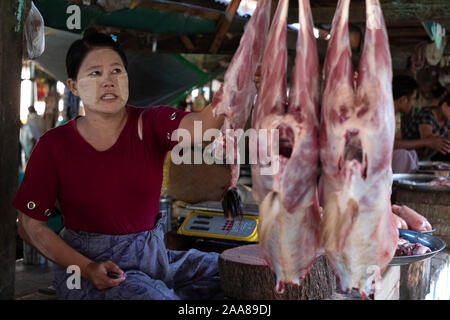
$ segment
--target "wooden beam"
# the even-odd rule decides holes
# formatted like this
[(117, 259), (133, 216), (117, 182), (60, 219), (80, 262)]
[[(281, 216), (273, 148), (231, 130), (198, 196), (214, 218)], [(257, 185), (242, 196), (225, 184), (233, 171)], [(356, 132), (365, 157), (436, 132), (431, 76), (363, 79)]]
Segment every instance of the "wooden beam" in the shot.
[[(409, 25), (412, 23), (420, 23), (420, 21), (435, 21), (440, 23), (449, 30), (450, 25), (450, 2), (445, 0), (420, 0), (414, 1), (398, 3), (398, 1), (383, 1), (381, 5), (386, 23), (388, 26), (392, 24)], [(322, 5), (318, 6), (314, 6), (312, 1), (312, 9), (313, 19), (315, 24), (331, 24), (336, 8), (337, 1), (333, 1), (327, 6)], [(366, 10), (364, 0), (357, 2), (352, 2), (350, 8), (350, 23), (365, 23), (366, 19)], [(288, 23), (298, 22), (298, 8), (290, 8), (289, 13)]]
[[(138, 0), (133, 5), (132, 9), (137, 7), (175, 13), (202, 18), (206, 19), (217, 20), (223, 15), (223, 11), (218, 10), (216, 9), (183, 2), (179, 1), (161, 0)], [(114, 11), (114, 9), (118, 8), (114, 6), (110, 7), (99, 5), (96, 0), (92, 0), (90, 5), (99, 9), (106, 12)], [(84, 5), (82, 0), (67, 0), (71, 3), (79, 5)]]
[[(126, 52), (152, 52), (152, 39), (156, 37), (158, 42), (156, 53), (184, 53), (207, 54), (211, 54), (210, 48), (215, 36), (214, 34), (198, 34), (186, 36), (178, 34), (153, 34), (150, 32), (133, 29), (94, 25), (99, 32), (116, 35), (119, 43)], [(224, 37), (222, 44), (216, 54), (220, 54), (231, 55), (235, 53), (240, 43), (242, 33), (236, 33), (229, 37)], [(293, 30), (288, 30), (287, 39), (288, 49), (295, 50), (297, 32)]]
[[(16, 224), (17, 210), (10, 205), (17, 190), (19, 161), (18, 157), (19, 145), (19, 115), (22, 60), (23, 27), (31, 5), (31, 0), (22, 1), (12, 0), (2, 0), (0, 4), (0, 103), (0, 175), (1, 179), (0, 188), (0, 300), (14, 299), (17, 228)], [(16, 16), (17, 12), (21, 14)]]
[(189, 37), (185, 35), (181, 35), (180, 37), (180, 41), (181, 40), (188, 51), (190, 53), (192, 53), (195, 49), (195, 47)]
[(418, 27), (398, 28), (392, 28), (388, 27), (388, 34), (389, 38), (393, 38), (404, 37), (406, 38), (411, 37), (427, 37), (428, 39), (428, 34), (422, 26)]
[(232, 0), (228, 5), (224, 16), (221, 17), (218, 23), (215, 37), (212, 43), (209, 51), (213, 54), (217, 53), (225, 35), (229, 28), (237, 10), (240, 4), (241, 0)]
[(186, 4), (178, 2), (166, 0), (140, 0), (137, 7), (169, 12), (175, 13), (207, 19), (214, 20), (219, 20), (223, 16), (223, 12), (213, 9), (211, 9), (194, 5)]
[[(158, 44), (156, 53), (181, 53), (204, 54), (210, 54), (209, 49), (210, 45), (213, 40), (214, 35), (209, 34), (198, 35), (188, 37), (189, 41), (185, 38), (177, 35), (165, 35), (158, 39)], [(128, 42), (121, 44), (126, 52), (135, 53), (153, 53), (150, 47), (139, 42), (139, 37), (133, 38), (128, 37)], [(217, 54), (233, 55), (235, 52), (239, 44), (239, 37), (230, 41), (224, 42)]]
[[(178, 34), (160, 34), (156, 35), (149, 32), (132, 29), (121, 28), (100, 26), (95, 26), (101, 31), (107, 33), (112, 33), (118, 36), (118, 40), (126, 52), (143, 53), (153, 53), (150, 40), (157, 36), (158, 45), (156, 53), (176, 53), (211, 54), (210, 49), (211, 44), (214, 39), (214, 34), (198, 34), (186, 36)], [(410, 23), (411, 27), (411, 31), (405, 30), (397, 26), (393, 28), (388, 28), (388, 32), (390, 36), (390, 46), (394, 47), (404, 51), (412, 53), (415, 46), (418, 42), (428, 39), (420, 24)], [(240, 40), (242, 33), (234, 33), (231, 38), (225, 36), (217, 54), (233, 55), (239, 46)], [(287, 40), (288, 48), (295, 55), (295, 49), (297, 36), (297, 32), (292, 30), (288, 30)], [(328, 42), (324, 40), (318, 40), (318, 47), (319, 55), (322, 59), (326, 51)]]
[[(412, 23), (419, 23), (422, 21), (435, 21), (441, 23), (446, 29), (450, 29), (450, 1), (446, 0), (429, 0), (403, 1), (388, 0), (380, 2), (387, 26), (392, 24), (408, 26)], [(225, 14), (222, 9), (223, 5), (215, 2), (204, 0), (139, 0), (138, 7), (180, 13), (214, 20), (218, 20)], [(336, 8), (337, 1), (333, 0), (328, 1), (316, 0), (311, 1), (314, 24), (331, 24)], [(355, 24), (360, 23), (365, 23), (366, 19), (365, 1), (361, 0), (359, 1), (352, 1), (350, 8), (350, 22)], [(291, 0), (288, 16), (288, 23), (294, 23), (298, 22), (298, 6), (296, 0)], [(101, 8), (96, 0), (91, 0), (91, 5)], [(82, 4), (82, 0), (69, 0), (70, 3)], [(278, 1), (274, 1), (273, 5), (275, 8)]]

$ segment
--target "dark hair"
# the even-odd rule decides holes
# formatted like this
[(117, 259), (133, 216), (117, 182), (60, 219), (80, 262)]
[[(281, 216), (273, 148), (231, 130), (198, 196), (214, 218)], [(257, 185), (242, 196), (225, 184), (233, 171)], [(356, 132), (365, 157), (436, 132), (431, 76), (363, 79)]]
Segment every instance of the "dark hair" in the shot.
[(444, 104), (445, 103), (447, 103), (448, 106), (450, 106), (450, 92), (446, 92), (448, 93), (444, 95), (440, 100), (438, 104), (438, 106), (440, 106)]
[(35, 113), (36, 111), (34, 106), (32, 105), (29, 107), (28, 108), (29, 113)]
[(394, 101), (404, 96), (410, 97), (418, 87), (417, 81), (412, 78), (412, 77), (405, 75), (398, 75), (393, 78), (392, 88)]
[(83, 60), (89, 52), (93, 49), (97, 47), (108, 47), (117, 52), (121, 58), (124, 65), (125, 69), (127, 69), (127, 60), (125, 55), (118, 43), (117, 43), (109, 36), (105, 34), (97, 32), (97, 30), (93, 28), (89, 28), (85, 30), (83, 38), (73, 42), (68, 51), (66, 57), (66, 67), (68, 78), (76, 79), (78, 72)]

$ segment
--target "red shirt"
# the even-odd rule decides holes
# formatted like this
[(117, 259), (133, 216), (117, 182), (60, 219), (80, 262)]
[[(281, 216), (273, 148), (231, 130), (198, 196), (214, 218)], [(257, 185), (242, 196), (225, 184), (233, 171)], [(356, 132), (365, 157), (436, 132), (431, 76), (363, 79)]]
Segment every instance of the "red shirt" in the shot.
[[(53, 208), (55, 201), (59, 199), (59, 205), (63, 216), (64, 226), (73, 230), (109, 234), (130, 234), (152, 229), (159, 210), (159, 202), (163, 173), (163, 165), (166, 153), (178, 143), (169, 139), (186, 113), (170, 107), (162, 106), (147, 108), (139, 108), (127, 105), (128, 119), (115, 144), (106, 151), (97, 151), (77, 132), (75, 119), (59, 127), (50, 130), (42, 136), (31, 154), (22, 183), (13, 201), (13, 206), (25, 214), (37, 220), (48, 221), (46, 214)], [(138, 136), (138, 117), (143, 113), (143, 141)]]

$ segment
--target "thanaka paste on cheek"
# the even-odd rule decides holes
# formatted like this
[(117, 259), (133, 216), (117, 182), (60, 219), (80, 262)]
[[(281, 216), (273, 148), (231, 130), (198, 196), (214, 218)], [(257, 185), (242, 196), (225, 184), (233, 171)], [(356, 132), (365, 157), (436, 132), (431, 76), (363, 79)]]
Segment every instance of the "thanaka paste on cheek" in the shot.
[(128, 76), (125, 72), (125, 74), (120, 74), (117, 78), (117, 94), (121, 100), (126, 101), (124, 102), (128, 101), (129, 94), (128, 81)]
[(78, 90), (79, 96), (82, 101), (84, 106), (93, 106), (96, 104), (97, 96), (97, 90), (99, 82), (99, 78), (95, 78), (83, 77), (78, 80)]

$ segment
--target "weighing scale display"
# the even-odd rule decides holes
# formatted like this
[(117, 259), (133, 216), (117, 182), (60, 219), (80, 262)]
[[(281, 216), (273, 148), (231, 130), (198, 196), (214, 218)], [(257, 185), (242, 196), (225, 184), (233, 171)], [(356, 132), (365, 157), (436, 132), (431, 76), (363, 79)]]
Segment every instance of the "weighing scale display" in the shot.
[(204, 237), (209, 237), (242, 241), (257, 242), (257, 233), (256, 229), (258, 220), (257, 216), (250, 216), (244, 215), (242, 218), (238, 217), (233, 220), (227, 219), (220, 213), (201, 211), (196, 210), (191, 212), (180, 227), (177, 233), (186, 235)]

